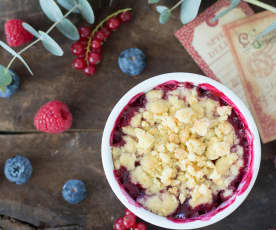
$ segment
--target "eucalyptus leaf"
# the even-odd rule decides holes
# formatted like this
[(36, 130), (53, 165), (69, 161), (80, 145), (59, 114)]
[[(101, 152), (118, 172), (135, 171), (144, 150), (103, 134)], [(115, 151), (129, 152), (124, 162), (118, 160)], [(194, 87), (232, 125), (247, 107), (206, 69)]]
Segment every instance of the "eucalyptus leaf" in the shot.
[(148, 3), (151, 4), (157, 3), (161, 0), (148, 0)]
[(164, 10), (168, 10), (168, 7), (162, 5), (158, 5), (156, 8), (157, 11), (160, 15)]
[(32, 26), (25, 22), (23, 22), (22, 25), (24, 28), (26, 30), (33, 35), (38, 38), (39, 38), (40, 35), (38, 33)]
[(32, 76), (33, 74), (29, 66), (21, 56), (17, 53), (5, 43), (2, 41), (0, 41), (0, 46), (10, 53), (11, 54), (16, 57), (23, 63), (30, 73)]
[(65, 18), (57, 24), (57, 28), (63, 35), (72, 40), (79, 40), (79, 34), (78, 30), (74, 24), (69, 20)]
[(235, 8), (240, 4), (241, 0), (230, 0), (230, 6), (226, 9), (217, 14), (211, 21), (215, 22), (215, 21), (229, 13), (231, 10)]
[(39, 0), (39, 1), (41, 8), (45, 14), (51, 21), (55, 22), (62, 19), (63, 17), (62, 11), (61, 11), (59, 7), (54, 0)]
[(181, 5), (180, 18), (182, 23), (185, 24), (189, 23), (190, 22), (197, 16), (201, 2), (201, 0), (184, 0)]
[(170, 19), (171, 13), (169, 9), (164, 9), (166, 10), (163, 10), (161, 14), (160, 15), (160, 16), (159, 20), (161, 24), (164, 24)]
[(40, 37), (43, 45), (45, 49), (46, 49), (51, 53), (54, 55), (58, 56), (62, 56), (63, 55), (63, 51), (61, 47), (57, 44), (55, 40), (52, 39), (49, 35), (42, 31), (39, 31)]
[(276, 29), (276, 19), (272, 24), (265, 29), (262, 33), (258, 34), (256, 38), (255, 37), (255, 41), (258, 40), (259, 40), (263, 37), (271, 32)]
[[(70, 10), (76, 5), (76, 0), (57, 0), (57, 1), (61, 6), (69, 11)], [(74, 13), (80, 13), (79, 9), (77, 8), (72, 11)]]
[(91, 6), (87, 0), (78, 0), (79, 7), (78, 5), (78, 7), (81, 13), (81, 14), (88, 23), (93, 24), (95, 20), (95, 18), (93, 10)]
[(2, 88), (7, 86), (11, 84), (12, 82), (12, 77), (9, 71), (7, 71), (5, 67), (2, 65), (0, 65), (0, 87)]

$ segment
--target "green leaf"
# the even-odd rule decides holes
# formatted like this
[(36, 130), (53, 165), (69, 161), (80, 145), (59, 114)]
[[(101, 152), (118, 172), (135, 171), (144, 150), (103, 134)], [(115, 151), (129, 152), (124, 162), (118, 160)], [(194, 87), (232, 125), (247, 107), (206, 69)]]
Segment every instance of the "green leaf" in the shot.
[(168, 7), (162, 5), (158, 5), (156, 8), (157, 11), (160, 15), (164, 10), (168, 10)]
[(39, 38), (40, 35), (38, 33), (32, 26), (27, 23), (23, 22), (22, 25), (24, 28), (26, 30), (36, 37)]
[(49, 35), (42, 31), (39, 31), (40, 37), (43, 45), (45, 49), (46, 49), (51, 53), (54, 55), (58, 56), (62, 56), (63, 55), (63, 51), (61, 47), (57, 44), (55, 40), (52, 39)]
[(161, 14), (160, 15), (160, 16), (159, 20), (161, 24), (164, 24), (170, 19), (171, 13), (169, 9), (164, 9), (166, 10), (163, 10)]
[(78, 30), (74, 24), (69, 20), (65, 18), (58, 24), (57, 23), (57, 28), (63, 35), (72, 40), (79, 40), (79, 34)]
[[(76, 1), (74, 0), (57, 0), (57, 1), (61, 6), (69, 11), (70, 10), (76, 5)], [(77, 8), (72, 11), (74, 13), (80, 13), (79, 8), (78, 10)]]
[(41, 8), (45, 14), (51, 21), (55, 22), (62, 19), (63, 17), (62, 11), (61, 11), (59, 7), (55, 2), (54, 0), (39, 0), (39, 1)]
[(93, 24), (95, 20), (95, 18), (93, 10), (91, 6), (87, 0), (78, 0), (79, 7), (78, 5), (78, 7), (81, 13), (81, 14), (88, 23)]
[(148, 0), (149, 5), (150, 4), (154, 4), (159, 2), (161, 0)]
[(10, 53), (11, 54), (16, 57), (23, 63), (30, 73), (32, 76), (33, 74), (29, 66), (21, 56), (17, 53), (5, 43), (2, 41), (0, 41), (0, 46)]
[(12, 82), (12, 77), (10, 73), (6, 69), (3, 65), (0, 65), (0, 87), (5, 89), (4, 87), (5, 87), (11, 84)]

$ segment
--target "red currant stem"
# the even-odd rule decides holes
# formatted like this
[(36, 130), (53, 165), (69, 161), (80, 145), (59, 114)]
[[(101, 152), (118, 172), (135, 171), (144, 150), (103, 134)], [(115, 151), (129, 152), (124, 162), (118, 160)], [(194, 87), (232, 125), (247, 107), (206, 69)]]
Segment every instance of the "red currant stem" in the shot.
[[(56, 26), (58, 24), (65, 18), (69, 16), (78, 6), (78, 4), (76, 4), (76, 6), (75, 4), (73, 8), (72, 6), (72, 9), (67, 12), (64, 16), (53, 24), (46, 32), (46, 34), (49, 34)], [(19, 56), (21, 54), (40, 41), (41, 41), (41, 38), (40, 37), (38, 38), (27, 46), (23, 48), (23, 49), (18, 52)], [(16, 56), (13, 56), (13, 57), (7, 66), (5, 70), (6, 71), (8, 71), (11, 66), (15, 60), (16, 58)]]
[(181, 0), (173, 6), (170, 10), (170, 12), (171, 12), (179, 6), (184, 0)]
[(119, 10), (112, 14), (108, 16), (99, 23), (92, 31), (89, 36), (89, 39), (87, 44), (85, 56), (85, 61), (87, 62), (87, 66), (89, 64), (88, 57), (88, 55), (91, 50), (91, 42), (95, 33), (103, 26), (105, 22), (109, 20), (111, 18), (118, 15), (119, 14), (125, 12), (133, 10), (130, 8), (125, 8), (127, 9), (123, 9)]

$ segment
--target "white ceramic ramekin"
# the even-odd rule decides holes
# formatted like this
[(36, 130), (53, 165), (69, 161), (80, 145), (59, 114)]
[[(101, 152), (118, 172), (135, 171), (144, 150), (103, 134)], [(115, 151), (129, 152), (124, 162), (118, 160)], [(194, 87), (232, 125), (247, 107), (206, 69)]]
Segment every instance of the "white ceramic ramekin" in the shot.
[[(259, 169), (261, 157), (261, 149), (260, 140), (257, 128), (251, 114), (242, 101), (229, 89), (216, 81), (200, 75), (189, 73), (169, 73), (154, 77), (144, 81), (131, 89), (120, 99), (113, 109), (108, 119), (103, 133), (101, 150), (102, 154), (102, 162), (107, 179), (113, 191), (123, 204), (140, 218), (154, 225), (170, 229), (195, 229), (213, 224), (225, 218), (241, 205), (241, 203), (245, 200), (253, 186), (257, 176)], [(253, 153), (250, 157), (249, 170), (235, 195), (227, 201), (220, 205), (217, 209), (221, 210), (216, 213), (217, 214), (207, 216), (197, 220), (185, 222), (174, 222), (164, 217), (159, 216), (151, 212), (136, 204), (120, 186), (115, 178), (113, 171), (114, 170), (110, 142), (110, 137), (117, 118), (122, 110), (134, 96), (142, 92), (146, 92), (161, 84), (172, 80), (182, 82), (190, 82), (196, 85), (204, 83), (211, 85), (221, 92), (229, 99), (230, 99), (243, 116), (248, 125), (248, 127), (251, 132), (251, 137)]]

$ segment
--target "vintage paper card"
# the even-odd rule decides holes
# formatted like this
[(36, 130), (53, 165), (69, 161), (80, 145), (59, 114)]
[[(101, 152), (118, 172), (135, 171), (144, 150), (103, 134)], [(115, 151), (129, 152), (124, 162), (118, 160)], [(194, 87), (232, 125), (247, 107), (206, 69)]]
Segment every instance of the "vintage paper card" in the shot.
[(250, 106), (258, 125), (262, 140), (265, 143), (276, 139), (276, 31), (274, 31), (264, 37), (260, 41), (255, 41), (256, 36), (276, 20), (276, 14), (268, 12), (263, 12), (231, 23), (224, 26), (224, 31), (227, 38), (237, 66), (239, 70), (244, 89)]
[(206, 75), (221, 82), (230, 88), (246, 103), (245, 95), (240, 81), (239, 72), (235, 64), (234, 59), (231, 53), (226, 39), (223, 32), (223, 25), (253, 14), (252, 9), (244, 2), (214, 23), (210, 20), (216, 15), (229, 7), (229, 0), (218, 0), (217, 2), (202, 13), (194, 20), (177, 31), (175, 35), (187, 50)]

